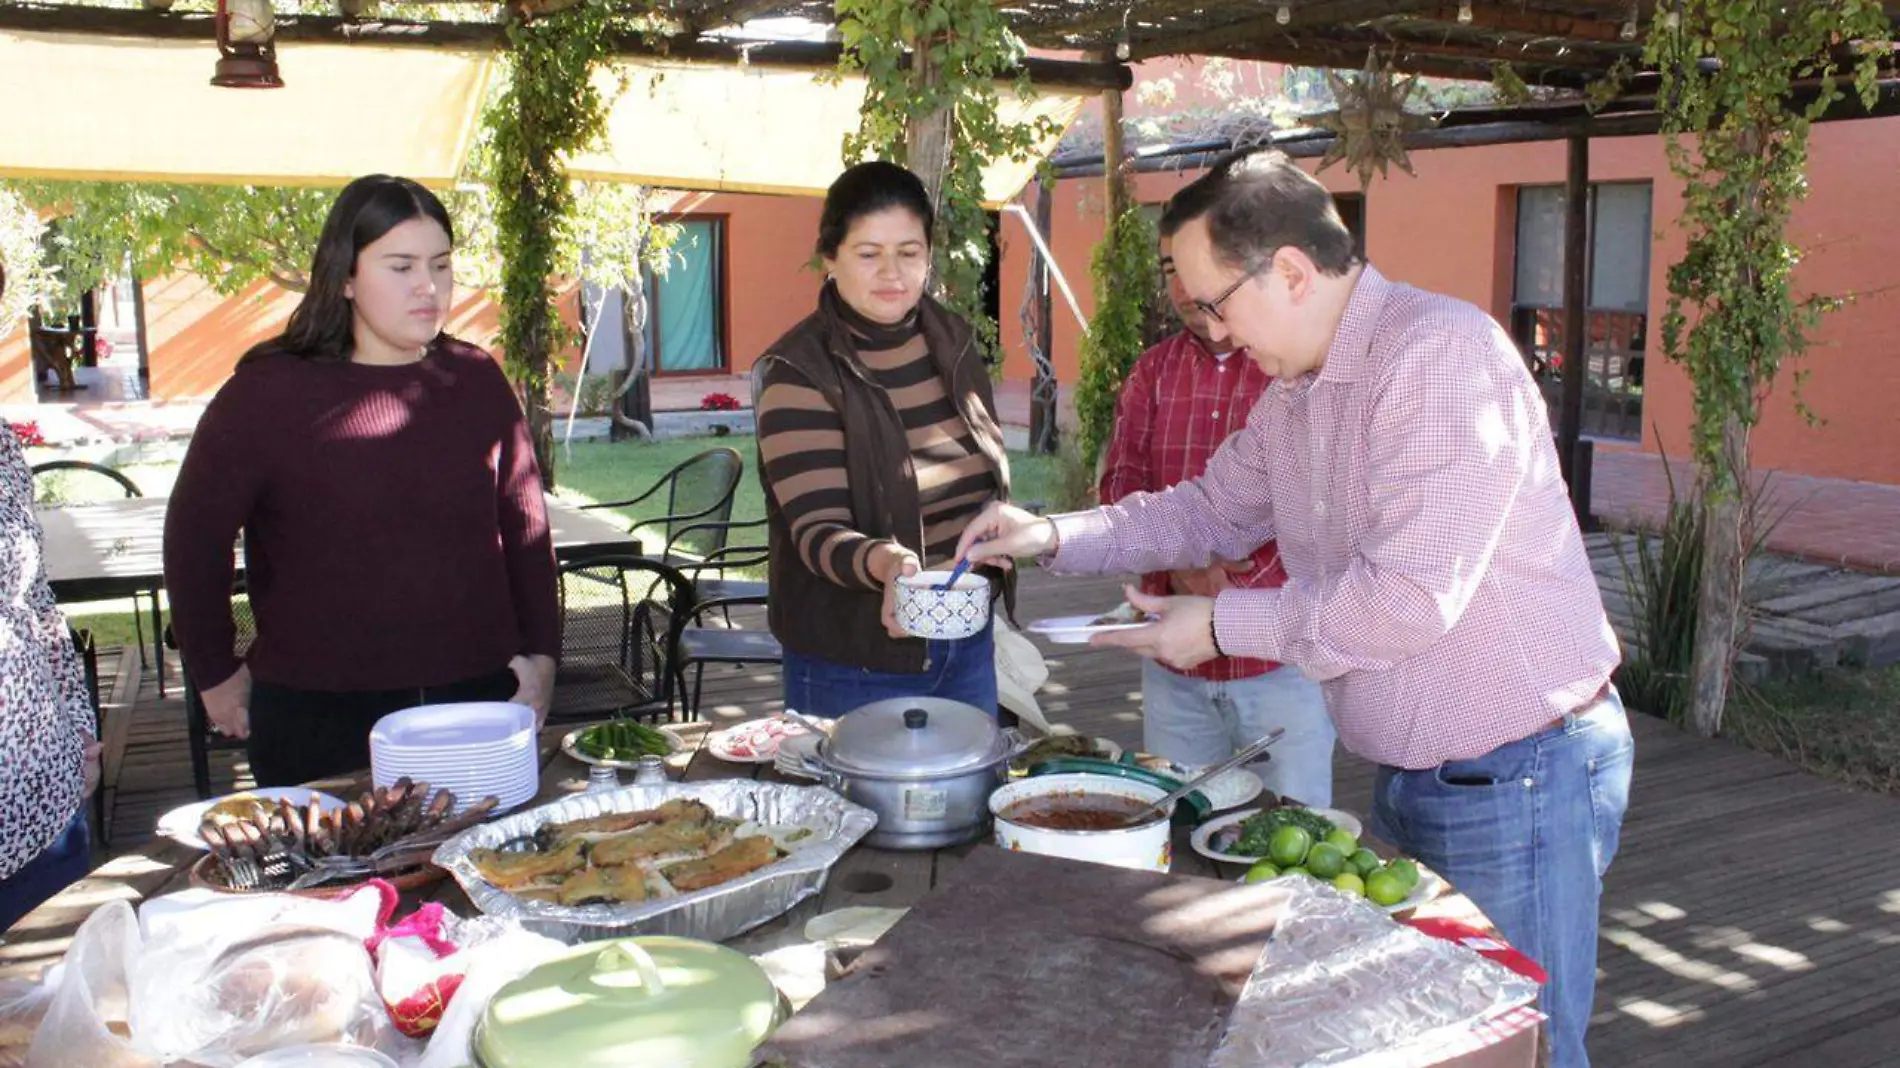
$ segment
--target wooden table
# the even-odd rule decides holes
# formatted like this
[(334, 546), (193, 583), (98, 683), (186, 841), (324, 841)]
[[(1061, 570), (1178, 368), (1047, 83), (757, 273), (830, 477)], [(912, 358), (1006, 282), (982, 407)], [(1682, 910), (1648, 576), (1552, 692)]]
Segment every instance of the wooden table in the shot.
[[(57, 601), (78, 602), (115, 599), (164, 588), (163, 531), (168, 497), (142, 497), (79, 505), (38, 508), (35, 512), (45, 533), (45, 562), (50, 586)], [(565, 562), (609, 553), (641, 553), (642, 545), (615, 516), (587, 511), (550, 497), (546, 503), (556, 557)], [(241, 553), (235, 561), (239, 578), (244, 573)]]
[[(113, 860), (34, 911), (5, 933), (0, 949), (0, 978), (32, 979), (63, 955), (77, 926), (99, 906), (111, 900), (138, 901), (188, 888), (190, 867), (203, 853), (165, 838)], [(917, 904), (975, 845), (925, 851), (890, 851), (861, 846), (850, 851), (831, 871), (825, 890), (781, 916), (728, 943), (753, 954), (802, 939), (802, 929), (812, 916), (850, 906), (902, 908)], [(770, 765), (732, 764), (715, 758), (701, 745), (709, 729), (704, 723), (676, 727), (689, 744), (673, 761), (673, 775), (687, 782), (731, 778), (778, 778)], [(542, 781), (534, 806), (586, 789), (588, 768), (560, 751), (559, 741), (574, 725), (550, 727), (542, 735)], [(1205, 859), (1188, 847), (1188, 831), (1177, 827), (1173, 869), (1176, 874), (1234, 878), (1242, 869)], [(411, 906), (436, 899), (458, 914), (471, 915), (474, 909), (453, 879), (446, 879), (405, 902)], [(1482, 922), (1482, 916), (1461, 895), (1447, 894), (1419, 911)], [(310, 784), (316, 788), (348, 797), (364, 786), (367, 774)], [(0, 1043), (0, 1060), (9, 1051)]]

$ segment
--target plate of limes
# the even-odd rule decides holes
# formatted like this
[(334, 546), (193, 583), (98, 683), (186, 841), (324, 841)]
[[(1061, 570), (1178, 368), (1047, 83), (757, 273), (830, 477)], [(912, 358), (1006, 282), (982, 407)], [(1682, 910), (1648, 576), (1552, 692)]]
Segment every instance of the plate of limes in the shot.
[[(1348, 861), (1340, 872), (1327, 881), (1337, 889), (1363, 897), (1391, 914), (1407, 912), (1435, 898), (1444, 887), (1443, 881), (1436, 873), (1406, 857), (1382, 862), (1374, 855), (1370, 861), (1363, 864)], [(1322, 878), (1307, 865), (1282, 867), (1269, 860), (1264, 859), (1255, 863), (1238, 881), (1250, 883), (1289, 878)]]

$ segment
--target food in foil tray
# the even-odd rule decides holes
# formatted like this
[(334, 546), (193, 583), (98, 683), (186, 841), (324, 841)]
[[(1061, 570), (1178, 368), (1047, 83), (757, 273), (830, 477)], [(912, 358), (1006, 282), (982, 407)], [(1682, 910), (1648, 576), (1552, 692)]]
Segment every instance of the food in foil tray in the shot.
[[(522, 899), (573, 906), (647, 901), (717, 886), (776, 862), (785, 854), (770, 827), (717, 815), (709, 806), (692, 798), (679, 798), (654, 808), (542, 825), (532, 836), (532, 847), (526, 851), (480, 848), (470, 851), (469, 860), (487, 882)], [(810, 832), (795, 828), (785, 831), (789, 841)]]

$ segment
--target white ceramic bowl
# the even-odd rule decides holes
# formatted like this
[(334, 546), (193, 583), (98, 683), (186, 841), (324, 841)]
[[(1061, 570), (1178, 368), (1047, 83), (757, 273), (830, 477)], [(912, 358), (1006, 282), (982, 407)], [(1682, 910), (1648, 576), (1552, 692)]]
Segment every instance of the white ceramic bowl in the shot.
[(1087, 774), (1053, 774), (1018, 780), (993, 792), (989, 804), (993, 817), (995, 842), (1002, 848), (1142, 870), (1169, 871), (1171, 864), (1171, 820), (1162, 817), (1132, 828), (1104, 831), (1077, 831), (1048, 829), (1013, 823), (1002, 815), (1011, 805), (1030, 797), (1097, 795), (1152, 801), (1165, 797), (1166, 790), (1144, 783)]
[(990, 614), (990, 584), (986, 577), (973, 573), (966, 573), (947, 591), (934, 588), (950, 578), (950, 571), (923, 571), (913, 575), (899, 577), (895, 611), (900, 625), (907, 633), (922, 638), (943, 640), (967, 638), (979, 633), (988, 622)]

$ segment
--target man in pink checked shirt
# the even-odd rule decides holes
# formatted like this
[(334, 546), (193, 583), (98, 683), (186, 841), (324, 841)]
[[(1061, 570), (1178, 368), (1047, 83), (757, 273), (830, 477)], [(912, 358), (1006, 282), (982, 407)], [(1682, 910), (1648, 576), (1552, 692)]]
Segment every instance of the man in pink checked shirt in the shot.
[(1203, 477), (1088, 512), (1045, 518), (993, 504), (965, 531), (958, 553), (982, 560), (1044, 554), (1053, 570), (1095, 573), (1205, 567), (1276, 538), (1289, 580), (1279, 589), (1228, 589), (1213, 597), (1151, 597), (1130, 589), (1130, 601), (1162, 617), (1155, 625), (1096, 638), (1184, 668), (1227, 653), (1282, 661), (1323, 682), (1329, 711), (1347, 748), (1377, 763), (1372, 831), (1441, 873), (1484, 910), (1506, 938), (1550, 973), (1542, 1000), (1555, 1068), (1582, 1068), (1594, 988), (1600, 881), (1615, 852), (1628, 796), (1634, 745), (1610, 677), (1620, 658), (1559, 472), (1543, 400), (1510, 337), (1478, 307), (1392, 282), (1359, 259), (1325, 189), (1280, 152), (1262, 151), (1227, 160), (1176, 196), (1175, 268), (1218, 339), (1232, 337), (1275, 379), (1242, 429), (1216, 452)]
[[(1172, 259), (1172, 236), (1183, 221), (1171, 205), (1160, 220), (1160, 265), (1169, 298), (1184, 328), (1151, 348), (1138, 359), (1123, 384), (1099, 486), (1099, 500), (1115, 503), (1138, 492), (1156, 492), (1202, 474), (1217, 447), (1239, 429), (1272, 379), (1229, 339), (1211, 340), (1208, 317), (1186, 293)], [(1318, 685), (1293, 668), (1262, 659), (1222, 656), (1183, 670), (1154, 659), (1143, 660), (1143, 749), (1189, 767), (1215, 764), (1277, 727), (1285, 731), (1268, 760), (1256, 766), (1266, 786), (1279, 795), (1320, 807), (1331, 805), (1334, 730)], [(1141, 577), (1141, 592), (1158, 597), (1179, 594), (1210, 597), (1230, 588), (1275, 588), (1286, 581), (1275, 544), (1269, 540), (1240, 561), (1217, 561), (1206, 568), (1151, 572)]]

